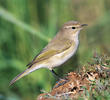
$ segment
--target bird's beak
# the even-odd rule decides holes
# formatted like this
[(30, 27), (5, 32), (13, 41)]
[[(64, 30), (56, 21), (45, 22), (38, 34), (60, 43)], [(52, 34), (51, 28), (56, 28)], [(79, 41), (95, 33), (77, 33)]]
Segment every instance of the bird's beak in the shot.
[(80, 27), (81, 31), (82, 30), (84, 26), (88, 26), (88, 24), (81, 24)]
[(81, 27), (86, 26), (88, 26), (88, 24), (81, 24)]

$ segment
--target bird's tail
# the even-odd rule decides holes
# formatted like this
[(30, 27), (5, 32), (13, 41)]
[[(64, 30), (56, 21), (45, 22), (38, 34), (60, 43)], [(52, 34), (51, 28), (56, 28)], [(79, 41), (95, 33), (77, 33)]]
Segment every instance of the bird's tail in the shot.
[(19, 74), (10, 82), (9, 86), (16, 82), (18, 80), (30, 73), (34, 71), (35, 70), (39, 69), (40, 67), (41, 66), (37, 67), (32, 68), (34, 67), (33, 66), (27, 69), (23, 72)]
[(9, 86), (16, 82), (16, 81), (20, 79), (26, 75), (27, 75), (26, 70), (25, 71), (19, 74), (12, 80), (11, 81), (9, 85)]

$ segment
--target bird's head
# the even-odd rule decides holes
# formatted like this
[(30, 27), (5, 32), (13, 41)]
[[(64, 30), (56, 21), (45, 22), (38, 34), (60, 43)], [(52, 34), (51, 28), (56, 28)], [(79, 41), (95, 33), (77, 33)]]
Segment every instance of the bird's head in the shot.
[(61, 29), (65, 32), (63, 33), (70, 35), (68, 34), (73, 35), (75, 35), (79, 33), (81, 29), (83, 29), (84, 26), (87, 26), (87, 24), (82, 24), (77, 21), (70, 21), (66, 23), (65, 23)]

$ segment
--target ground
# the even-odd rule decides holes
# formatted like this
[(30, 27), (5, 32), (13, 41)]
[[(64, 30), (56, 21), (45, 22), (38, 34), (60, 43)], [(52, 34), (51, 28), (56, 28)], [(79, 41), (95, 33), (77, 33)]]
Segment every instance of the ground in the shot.
[(77, 100), (81, 99), (82, 100), (100, 100), (98, 99), (105, 100), (110, 99), (110, 58), (104, 55), (100, 56), (99, 56), (96, 54), (95, 54), (91, 63), (89, 61), (88, 64), (85, 66), (83, 66), (81, 71), (79, 72), (71, 72), (66, 76), (64, 80), (63, 79), (56, 83), (51, 92), (47, 93), (43, 93), (38, 96), (37, 99), (38, 100), (70, 100), (72, 99)]

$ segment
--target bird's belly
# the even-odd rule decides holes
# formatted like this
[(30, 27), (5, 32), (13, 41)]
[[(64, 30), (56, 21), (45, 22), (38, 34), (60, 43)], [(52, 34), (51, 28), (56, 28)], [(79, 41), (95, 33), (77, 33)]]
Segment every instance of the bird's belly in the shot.
[(71, 57), (74, 55), (78, 47), (78, 45), (77, 43), (75, 47), (71, 46), (73, 47), (71, 47), (67, 50), (63, 52), (52, 57), (49, 61), (50, 63), (48, 64), (51, 64), (51, 67), (55, 67), (59, 66), (65, 62)]

